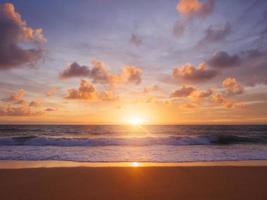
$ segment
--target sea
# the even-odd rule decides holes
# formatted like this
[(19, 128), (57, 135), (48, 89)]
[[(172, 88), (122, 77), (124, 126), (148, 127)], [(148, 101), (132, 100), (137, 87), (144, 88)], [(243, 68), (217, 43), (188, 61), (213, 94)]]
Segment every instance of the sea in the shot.
[(43, 160), (89, 162), (178, 162), (201, 161), (219, 161), (242, 160), (267, 160), (267, 125), (162, 125), (151, 125), (141, 126), (119, 125), (0, 125), (0, 160), (23, 160), (38, 161)]

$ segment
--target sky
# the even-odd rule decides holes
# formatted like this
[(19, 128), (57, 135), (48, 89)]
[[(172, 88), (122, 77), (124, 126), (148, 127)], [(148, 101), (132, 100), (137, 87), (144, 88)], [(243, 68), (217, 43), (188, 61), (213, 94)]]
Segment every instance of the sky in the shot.
[(123, 124), (135, 119), (147, 124), (266, 124), (267, 118), (267, 0), (159, 0), (52, 0), (18, 0), (10, 1), (0, 0), (0, 123), (89, 124)]

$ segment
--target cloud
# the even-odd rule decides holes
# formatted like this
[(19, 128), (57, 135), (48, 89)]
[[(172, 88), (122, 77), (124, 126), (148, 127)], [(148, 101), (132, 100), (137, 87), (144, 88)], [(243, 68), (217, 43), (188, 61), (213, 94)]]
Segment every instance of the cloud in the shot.
[(18, 92), (13, 94), (6, 98), (2, 99), (2, 100), (5, 104), (4, 106), (0, 106), (0, 116), (29, 116), (40, 115), (43, 113), (42, 112), (32, 108), (36, 108), (42, 106), (42, 104), (40, 101), (34, 100), (29, 102), (23, 99), (25, 93), (24, 89), (20, 89)]
[(108, 90), (109, 91), (105, 91), (98, 93), (97, 98), (99, 99), (97, 100), (107, 101), (111, 101), (118, 100), (118, 97), (114, 95), (114, 93), (112, 91)]
[(193, 109), (197, 107), (197, 105), (192, 103), (187, 103), (180, 105), (180, 108), (185, 109)]
[(64, 97), (67, 99), (71, 99), (90, 100), (94, 100), (109, 101), (117, 99), (113, 93), (112, 91), (108, 91), (98, 92), (96, 88), (93, 84), (88, 81), (84, 80), (80, 80), (80, 85), (78, 89), (68, 89), (67, 91), (67, 95)]
[(46, 108), (45, 111), (48, 112), (53, 112), (58, 110), (55, 108)]
[(38, 107), (42, 105), (43, 104), (39, 101), (35, 100), (29, 102), (29, 103), (23, 99), (24, 95), (25, 95), (25, 91), (24, 89), (20, 89), (17, 93), (12, 94), (8, 97), (1, 100), (8, 103), (10, 103), (24, 105), (26, 105), (30, 107)]
[(176, 8), (177, 10), (180, 14), (189, 18), (200, 17), (205, 17), (209, 15), (213, 12), (215, 2), (213, 1), (215, 0), (207, 0), (206, 2), (202, 2), (199, 0), (180, 0)]
[(205, 98), (211, 97), (215, 92), (215, 90), (214, 89), (202, 90), (196, 88), (192, 86), (188, 86), (184, 85), (178, 89), (172, 92), (170, 96), (170, 97), (181, 98), (185, 97), (189, 99), (193, 102), (193, 104), (191, 103), (189, 104), (196, 105), (194, 104)]
[(142, 77), (142, 70), (140, 68), (132, 66), (125, 66), (122, 71), (122, 72), (119, 76), (122, 81), (125, 82), (129, 83), (140, 84), (142, 80), (141, 75)]
[(266, 76), (267, 70), (266, 65), (267, 67), (267, 59), (266, 61), (267, 53), (267, 49), (247, 49), (249, 50), (244, 50), (237, 53), (231, 55), (224, 51), (220, 51), (214, 54), (206, 60), (207, 65), (217, 70), (220, 69), (220, 74), (222, 74), (226, 77), (234, 77), (238, 79), (242, 83), (250, 86), (254, 86), (257, 84), (267, 84), (267, 80)]
[[(16, 12), (14, 5), (10, 3), (6, 3), (1, 5), (0, 6), (0, 70), (6, 70), (25, 64), (32, 64), (41, 58), (43, 54), (43, 50), (41, 48), (41, 44), (45, 42), (45, 39), (42, 32), (42, 29), (33, 29), (27, 25), (27, 23), (21, 18), (20, 14)], [(23, 48), (21, 44), (25, 44), (29, 44), (34, 47), (28, 48)]]
[(17, 93), (11, 95), (7, 98), (1, 99), (4, 101), (9, 102), (13, 102), (22, 103), (22, 98), (24, 97), (25, 93), (24, 89), (20, 89)]
[(115, 80), (116, 81), (114, 76), (107, 70), (106, 65), (102, 62), (98, 60), (93, 60), (92, 63), (94, 66), (91, 70), (89, 77), (90, 78), (96, 83), (110, 84), (114, 84)]
[(161, 90), (160, 89), (158, 85), (151, 85), (153, 86), (148, 86), (144, 88), (143, 93), (147, 94), (150, 93), (157, 91)]
[[(231, 55), (224, 51), (220, 51), (216, 53), (206, 60), (207, 65), (213, 68), (220, 69), (220, 73), (227, 77), (233, 76), (238, 79), (241, 83), (245, 83), (247, 85), (254, 86), (257, 84), (267, 84), (267, 80), (266, 76), (267, 70), (266, 65), (267, 67), (267, 62), (266, 58), (267, 54), (267, 50), (259, 49), (248, 49), (250, 50), (245, 50), (235, 54)], [(230, 69), (232, 70), (225, 70)]]
[(57, 87), (52, 87), (54, 88), (50, 88), (46, 93), (46, 94), (48, 97), (52, 96), (57, 93), (57, 91), (60, 89)]
[(174, 80), (176, 80), (184, 82), (200, 82), (209, 80), (213, 78), (217, 75), (217, 72), (215, 70), (207, 69), (206, 70), (205, 64), (201, 64), (197, 67), (199, 68), (194, 67), (192, 64), (188, 63), (178, 68), (174, 68), (173, 71), (172, 76)]
[(227, 23), (223, 26), (210, 26), (206, 29), (204, 37), (200, 40), (199, 45), (205, 45), (207, 43), (214, 43), (222, 41), (231, 33), (231, 25), (228, 23)]
[(220, 104), (225, 102), (225, 100), (224, 95), (216, 93), (215, 92), (212, 96), (212, 100), (215, 104), (216, 103)]
[(39, 107), (43, 104), (39, 101), (34, 100), (30, 102), (29, 105), (31, 107)]
[(191, 93), (190, 93), (189, 97), (193, 102), (197, 102), (204, 98), (210, 97), (214, 92), (214, 90), (213, 89), (209, 89), (205, 91), (201, 90), (195, 90)]
[(223, 80), (222, 85), (224, 87), (225, 91), (224, 91), (226, 95), (233, 95), (242, 94), (244, 92), (244, 88), (239, 84), (235, 78), (230, 77)]
[(91, 70), (91, 72), (89, 78), (90, 78), (96, 83), (100, 83), (113, 85), (119, 83), (132, 83), (137, 84), (141, 83), (142, 79), (141, 77), (142, 75), (142, 71), (140, 68), (133, 66), (126, 66), (123, 68), (121, 73), (117, 75), (115, 74), (113, 74), (107, 70), (104, 63), (100, 61), (94, 60), (93, 62), (94, 66)]
[(65, 98), (70, 99), (95, 99), (96, 97), (96, 89), (94, 85), (89, 82), (85, 80), (81, 80), (80, 83), (80, 85), (78, 89), (69, 89), (67, 90), (67, 94)]
[(89, 67), (85, 66), (81, 66), (75, 62), (69, 66), (61, 73), (60, 72), (60, 77), (65, 79), (70, 78), (79, 77), (84, 76), (82, 77), (87, 77), (93, 81), (94, 83), (107, 84), (112, 85), (120, 83), (132, 83), (137, 84), (141, 83), (142, 79), (142, 69), (138, 67), (132, 66), (125, 66), (119, 74), (113, 74), (107, 70), (106, 65), (102, 62), (97, 60), (93, 60), (92, 63), (93, 67), (90, 69)]
[(171, 93), (170, 97), (177, 97), (175, 98), (187, 97), (193, 92), (197, 89), (196, 88), (189, 86), (183, 85), (181, 88), (176, 90)]
[(210, 15), (213, 11), (215, 2), (213, 1), (215, 0), (207, 0), (207, 1), (203, 3), (199, 0), (180, 0), (177, 5), (176, 9), (180, 14), (183, 17), (176, 21), (173, 27), (173, 35), (178, 38), (182, 36), (185, 32), (186, 31), (188, 22), (189, 22), (195, 19), (204, 18)]
[(224, 107), (229, 109), (232, 108), (242, 108), (245, 106), (244, 104), (239, 102), (235, 102), (227, 98), (227, 97), (235, 95), (241, 94), (244, 92), (244, 88), (237, 82), (235, 78), (233, 78), (229, 77), (231, 78), (226, 78), (222, 83), (223, 91), (219, 93), (217, 91), (213, 90), (211, 97), (212, 102), (223, 105)]
[(5, 107), (0, 107), (0, 116), (32, 116), (41, 115), (42, 113), (43, 112), (37, 111), (33, 111), (30, 106), (25, 105), (17, 106), (13, 106), (9, 105)]
[(178, 38), (180, 37), (185, 33), (186, 29), (186, 25), (184, 21), (179, 20), (177, 21), (176, 21), (173, 27), (173, 35)]
[(66, 79), (74, 77), (82, 77), (89, 76), (91, 72), (90, 71), (88, 67), (86, 66), (80, 66), (78, 63), (74, 62), (66, 68), (61, 74), (60, 72), (60, 78), (62, 79)]
[(227, 68), (236, 67), (240, 66), (242, 60), (241, 60), (240, 56), (235, 54), (233, 55), (229, 55), (227, 52), (223, 51), (218, 51), (220, 52), (216, 52), (211, 58), (207, 60), (208, 65), (215, 68)]
[(235, 108), (244, 108), (245, 106), (245, 104), (239, 102), (235, 102), (231, 100), (225, 98), (225, 96), (223, 94), (215, 93), (211, 96), (212, 98), (212, 100), (214, 103), (223, 105), (223, 107), (228, 109)]
[(143, 41), (141, 37), (140, 36), (136, 34), (132, 34), (130, 39), (129, 42), (137, 47), (140, 47), (138, 46), (142, 45)]

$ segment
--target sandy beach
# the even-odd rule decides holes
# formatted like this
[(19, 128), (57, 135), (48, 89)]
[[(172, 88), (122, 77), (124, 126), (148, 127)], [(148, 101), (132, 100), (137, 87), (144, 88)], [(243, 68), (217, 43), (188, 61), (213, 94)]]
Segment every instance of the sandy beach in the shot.
[[(68, 200), (101, 199), (154, 199), (202, 199), (209, 200), (228, 199), (243, 200), (247, 199), (260, 200), (267, 199), (267, 168), (266, 161), (245, 161), (223, 162), (189, 163), (165, 166), (147, 165), (145, 167), (117, 166), (104, 166), (92, 167), (80, 166), (73, 164), (62, 166), (55, 163), (44, 165), (45, 162), (39, 162), (32, 168), (28, 166), (23, 168), (23, 162), (10, 162), (6, 163), (2, 161), (0, 172), (0, 186), (1, 190), (0, 199), (5, 200), (57, 200), (61, 199)], [(10, 167), (18, 164), (20, 163), (19, 167)]]

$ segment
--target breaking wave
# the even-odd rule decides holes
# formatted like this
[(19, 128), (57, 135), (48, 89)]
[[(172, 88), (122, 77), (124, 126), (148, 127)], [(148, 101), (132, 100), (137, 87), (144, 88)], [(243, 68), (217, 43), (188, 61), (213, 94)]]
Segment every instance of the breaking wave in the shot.
[(267, 136), (247, 136), (225, 135), (220, 135), (202, 136), (198, 135), (196, 136), (178, 136), (156, 137), (126, 137), (94, 138), (85, 138), (51, 137), (24, 136), (18, 137), (4, 137), (0, 138), (0, 146), (64, 146), (68, 147), (77, 146), (134, 146), (138, 146), (161, 145), (172, 145), (176, 146), (185, 145), (220, 145), (243, 144), (267, 144)]

